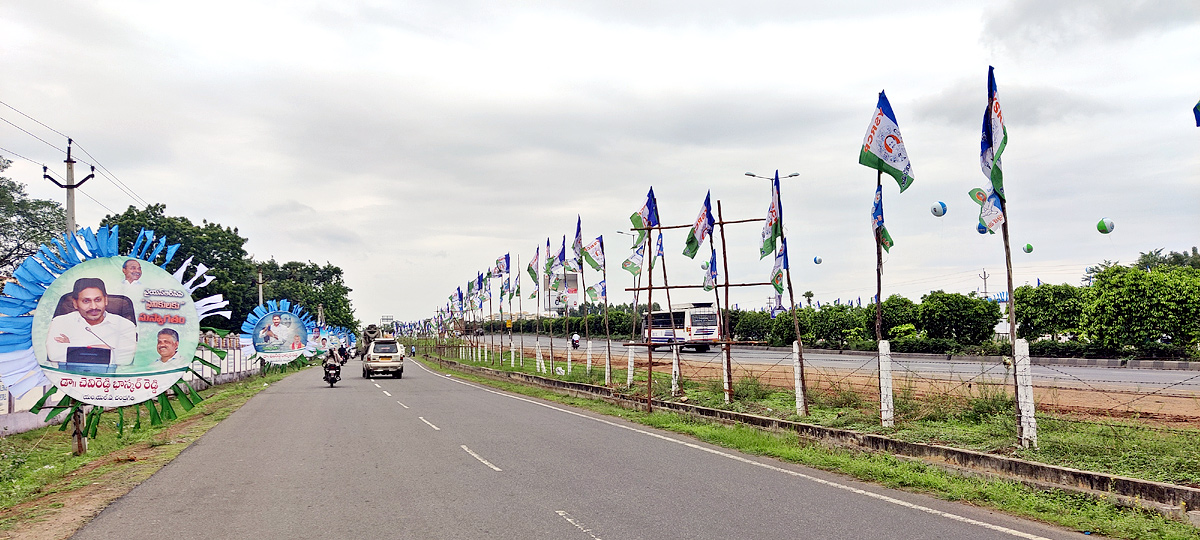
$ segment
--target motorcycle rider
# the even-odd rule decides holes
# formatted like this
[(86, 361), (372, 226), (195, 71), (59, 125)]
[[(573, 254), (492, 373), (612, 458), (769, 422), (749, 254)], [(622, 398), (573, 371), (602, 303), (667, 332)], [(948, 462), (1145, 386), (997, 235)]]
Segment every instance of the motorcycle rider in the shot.
[(577, 333), (573, 333), (572, 338), (571, 336), (572, 343), (572, 347), (577, 349), (579, 347), (580, 341), (580, 335)]

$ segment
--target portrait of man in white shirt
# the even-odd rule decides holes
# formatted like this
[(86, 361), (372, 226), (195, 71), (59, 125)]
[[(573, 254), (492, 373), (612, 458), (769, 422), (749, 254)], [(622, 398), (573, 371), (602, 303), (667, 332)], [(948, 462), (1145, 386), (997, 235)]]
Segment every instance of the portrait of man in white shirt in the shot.
[(161, 363), (167, 363), (177, 359), (177, 355), (179, 343), (179, 334), (175, 329), (165, 328), (158, 332), (157, 339), (156, 349), (160, 357), (158, 361)]
[(283, 346), (288, 345), (292, 339), (293, 331), (291, 327), (283, 325), (280, 314), (277, 314), (272, 317), (271, 324), (264, 327), (260, 334), (262, 343)]
[(108, 296), (104, 282), (98, 278), (80, 278), (75, 282), (72, 294), (73, 311), (53, 318), (49, 323), (46, 346), (47, 361), (59, 363), (67, 362), (68, 348), (110, 349), (110, 364), (116, 366), (132, 364), (137, 342), (136, 325), (127, 319), (107, 312)]

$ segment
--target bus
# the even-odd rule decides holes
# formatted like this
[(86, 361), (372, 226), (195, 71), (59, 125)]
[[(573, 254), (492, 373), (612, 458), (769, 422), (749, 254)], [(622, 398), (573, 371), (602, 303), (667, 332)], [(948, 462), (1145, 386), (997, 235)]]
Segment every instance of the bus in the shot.
[[(672, 311), (660, 311), (651, 313), (649, 335), (643, 334), (651, 344), (678, 344), (682, 347), (690, 347), (701, 353), (706, 352), (719, 338), (719, 314), (712, 302), (707, 303), (692, 303), (674, 307)], [(651, 345), (651, 350), (656, 347)]]

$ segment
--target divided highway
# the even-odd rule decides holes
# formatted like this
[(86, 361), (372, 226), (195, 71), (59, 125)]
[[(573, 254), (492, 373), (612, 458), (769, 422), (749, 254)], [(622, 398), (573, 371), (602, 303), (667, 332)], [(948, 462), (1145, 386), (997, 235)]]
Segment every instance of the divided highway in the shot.
[(220, 538), (384, 538), (593, 539), (804, 538), (949, 538), (996, 539), (1077, 538), (1080, 534), (967, 506), (859, 483), (836, 475), (714, 447), (686, 437), (571, 408), (498, 391), (433, 372), (410, 360), (402, 379), (361, 379), (357, 361), (344, 366), (345, 379), (332, 389), (322, 383), (319, 369), (307, 369), (272, 385), (218, 425), (150, 479), (110, 506), (74, 537), (81, 539), (147, 539), (181, 535)]

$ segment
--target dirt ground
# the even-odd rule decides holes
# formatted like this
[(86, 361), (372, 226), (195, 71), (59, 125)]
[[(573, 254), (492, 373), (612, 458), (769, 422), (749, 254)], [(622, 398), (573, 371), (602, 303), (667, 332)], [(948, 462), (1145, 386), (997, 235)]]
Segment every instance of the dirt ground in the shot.
[[(1043, 410), (1103, 417), (1140, 418), (1157, 424), (1194, 425), (1200, 417), (1200, 394), (1136, 392), (1114, 387), (1075, 388), (1063, 386), (1045, 386), (1034, 383), (1034, 394), (1038, 409)], [(915, 398), (950, 397), (966, 399), (988, 392), (1004, 391), (1011, 395), (1011, 385), (1007, 384), (922, 377), (898, 376), (892, 381), (895, 393), (910, 391)], [(805, 374), (805, 385), (809, 392), (834, 393), (845, 390), (853, 390), (869, 400), (878, 397), (878, 379), (873, 371), (865, 371), (809, 368)], [(733, 365), (733, 379), (751, 376), (770, 386), (789, 389), (795, 388), (792, 365), (760, 366)], [(719, 364), (681, 361), (680, 371), (683, 377), (693, 380), (721, 379), (721, 368)], [(665, 369), (669, 374), (670, 364), (655, 362), (655, 370)], [(645, 370), (645, 361), (638, 366)]]

